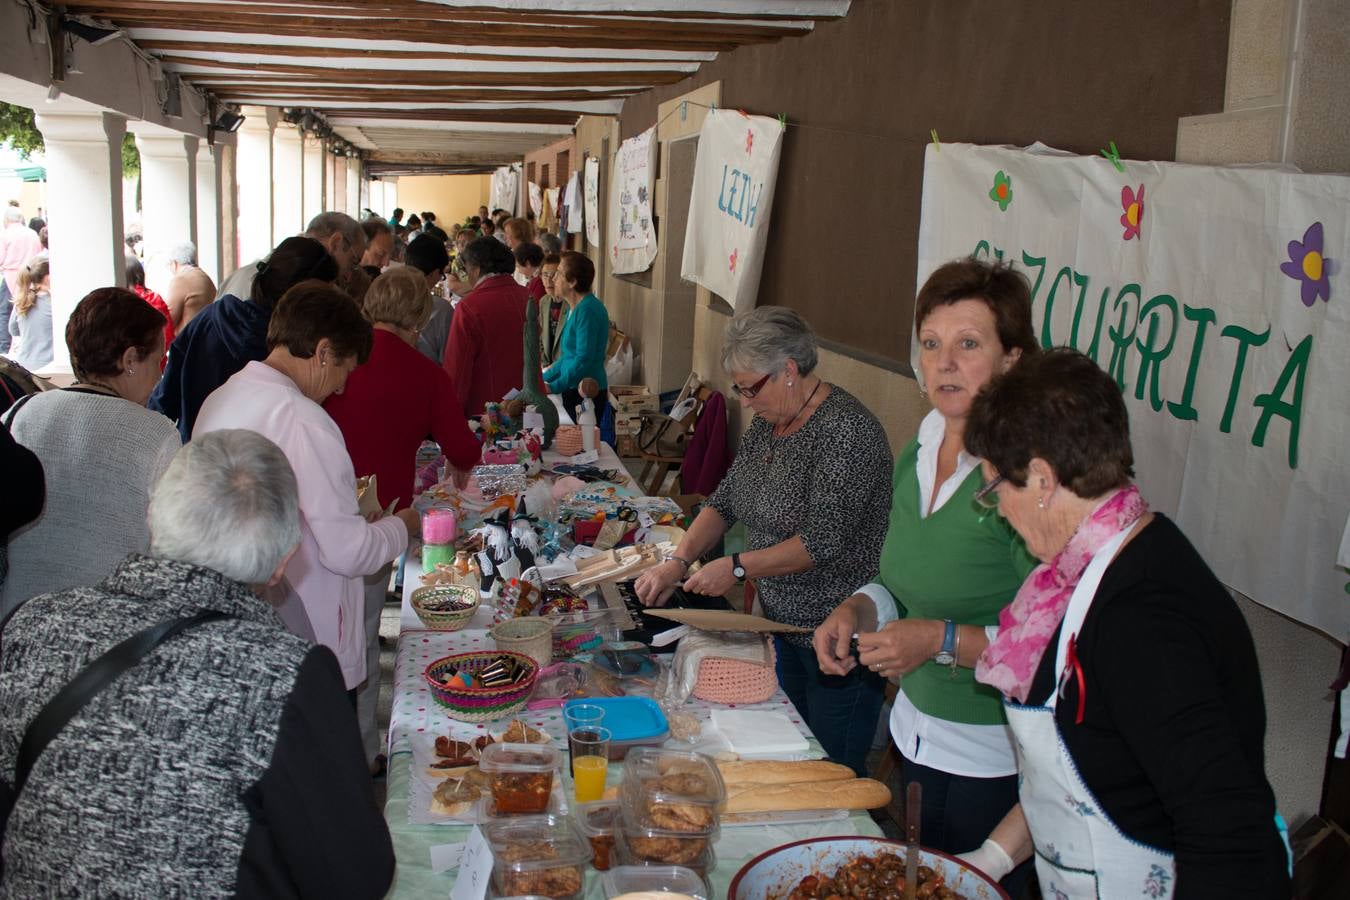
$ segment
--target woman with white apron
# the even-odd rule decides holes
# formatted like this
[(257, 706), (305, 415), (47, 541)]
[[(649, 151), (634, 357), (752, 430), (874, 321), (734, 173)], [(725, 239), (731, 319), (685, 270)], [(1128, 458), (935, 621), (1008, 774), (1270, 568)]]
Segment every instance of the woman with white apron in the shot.
[(986, 483), (975, 499), (1005, 517), (1041, 562), (1000, 617), (999, 632), (979, 660), (975, 677), (1002, 690), (1018, 754), (1021, 804), (968, 859), (994, 876), (1034, 852), (1042, 895), (1047, 898), (1289, 898), (1287, 858), (1263, 765), (1264, 707), (1254, 645), (1238, 607), (1174, 523), (1149, 511), (1134, 485), (1126, 410), (1116, 382), (1076, 350), (1055, 350), (1025, 361), (987, 388), (973, 405), (965, 439), (970, 451), (984, 459)]

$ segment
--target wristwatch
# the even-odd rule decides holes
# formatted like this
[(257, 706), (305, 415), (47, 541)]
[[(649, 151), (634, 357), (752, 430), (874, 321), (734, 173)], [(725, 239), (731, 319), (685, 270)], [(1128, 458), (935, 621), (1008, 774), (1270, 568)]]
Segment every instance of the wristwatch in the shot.
[(951, 619), (943, 620), (945, 628), (943, 640), (939, 651), (934, 658), (934, 662), (943, 666), (953, 666), (955, 659), (956, 623)]
[(731, 558), (733, 567), (732, 570), (734, 577), (738, 580), (744, 580), (746, 577), (746, 571), (740, 560), (740, 553), (733, 553)]

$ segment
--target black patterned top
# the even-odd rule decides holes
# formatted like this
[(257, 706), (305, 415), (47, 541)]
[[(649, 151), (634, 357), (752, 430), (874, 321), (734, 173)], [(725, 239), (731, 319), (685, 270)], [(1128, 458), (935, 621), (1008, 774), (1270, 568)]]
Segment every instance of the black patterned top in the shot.
[[(731, 468), (707, 502), (729, 525), (743, 521), (747, 530), (747, 550), (761, 550), (799, 535), (815, 565), (806, 572), (755, 580), (765, 614), (772, 620), (814, 629), (846, 598), (876, 576), (890, 510), (892, 456), (886, 435), (876, 417), (849, 393), (836, 386), (796, 433), (776, 439), (768, 422), (757, 416), (743, 437)], [(788, 635), (790, 642), (809, 647), (810, 634)]]

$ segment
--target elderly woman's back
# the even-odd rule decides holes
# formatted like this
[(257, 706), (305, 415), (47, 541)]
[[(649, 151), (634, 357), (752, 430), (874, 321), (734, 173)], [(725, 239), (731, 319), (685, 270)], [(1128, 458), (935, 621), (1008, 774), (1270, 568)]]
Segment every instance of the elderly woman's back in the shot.
[[(47, 498), (41, 517), (12, 537), (8, 547), (10, 568), (4, 584), (0, 614), (6, 614), (34, 595), (92, 582), (106, 575), (127, 553), (147, 549), (149, 537), (145, 518), (150, 488), (181, 445), (171, 421), (142, 405), (158, 376), (158, 361), (162, 356), (162, 317), (133, 294), (121, 289), (99, 289), (84, 299), (71, 316), (71, 359), (80, 382), (70, 388), (23, 397), (4, 415), (15, 440), (38, 455), (46, 474)], [(139, 367), (122, 363), (128, 351), (134, 359), (148, 345)]]

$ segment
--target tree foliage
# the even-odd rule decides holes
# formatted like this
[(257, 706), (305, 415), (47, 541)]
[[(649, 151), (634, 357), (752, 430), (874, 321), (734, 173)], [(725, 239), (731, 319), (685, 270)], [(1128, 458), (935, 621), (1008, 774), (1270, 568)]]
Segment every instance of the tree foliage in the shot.
[[(0, 142), (7, 143), (25, 160), (45, 148), (43, 138), (35, 123), (34, 111), (26, 107), (0, 102)], [(121, 149), (123, 177), (134, 178), (140, 174), (140, 155), (132, 134), (128, 133), (124, 136)]]

